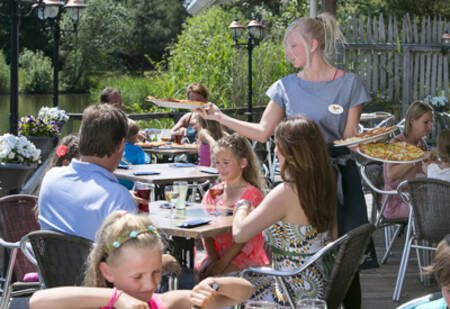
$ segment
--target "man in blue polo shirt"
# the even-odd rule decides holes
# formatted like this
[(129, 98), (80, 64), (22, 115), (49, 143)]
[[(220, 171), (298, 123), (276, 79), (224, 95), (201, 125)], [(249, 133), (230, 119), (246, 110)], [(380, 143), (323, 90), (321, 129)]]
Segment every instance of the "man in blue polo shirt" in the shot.
[(137, 206), (133, 197), (127, 189), (118, 183), (116, 178), (112, 173), (116, 168), (121, 160), (127, 133), (127, 117), (122, 111), (107, 104), (89, 106), (84, 110), (79, 135), (79, 147), (81, 156), (79, 160), (73, 159), (69, 166), (52, 168), (44, 177), (39, 196), (39, 222), (42, 230), (53, 230), (83, 237), (95, 241), (95, 235), (105, 218), (112, 212), (118, 210), (125, 210), (133, 213), (137, 212)]

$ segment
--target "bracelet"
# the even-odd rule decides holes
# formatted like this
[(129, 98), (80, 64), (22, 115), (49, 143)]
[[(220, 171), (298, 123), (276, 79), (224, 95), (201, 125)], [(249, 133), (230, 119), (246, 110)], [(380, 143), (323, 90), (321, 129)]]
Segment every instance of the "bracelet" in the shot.
[(118, 289), (114, 287), (113, 290), (113, 292), (109, 302), (108, 306), (104, 307), (101, 308), (103, 309), (113, 309), (113, 307), (115, 303), (119, 298), (122, 295), (123, 291)]
[(236, 204), (236, 205), (234, 209), (234, 213), (236, 213), (241, 209), (245, 207), (245, 208), (249, 213), (250, 211), (252, 206), (250, 202), (246, 200), (239, 200)]

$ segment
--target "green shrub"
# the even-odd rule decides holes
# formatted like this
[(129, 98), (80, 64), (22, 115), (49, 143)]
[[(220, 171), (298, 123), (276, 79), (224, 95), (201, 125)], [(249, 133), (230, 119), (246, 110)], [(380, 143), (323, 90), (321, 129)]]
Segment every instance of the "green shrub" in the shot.
[[(209, 88), (211, 95), (210, 100), (222, 107), (237, 107), (246, 106), (248, 101), (247, 66), (247, 48), (234, 48), (234, 43), (228, 31), (228, 26), (235, 17), (246, 23), (242, 14), (236, 9), (226, 10), (218, 5), (207, 10), (202, 14), (188, 18), (185, 23), (183, 31), (176, 42), (168, 49), (169, 54), (166, 60), (155, 64), (155, 70), (148, 73), (146, 77), (120, 76), (111, 76), (100, 82), (97, 88), (91, 91), (97, 102), (103, 88), (109, 86), (119, 88), (122, 92), (124, 109), (128, 112), (154, 112), (163, 110), (145, 102), (145, 96), (150, 95), (157, 97), (184, 99), (186, 95), (185, 87), (194, 82), (200, 82)], [(270, 85), (278, 79), (292, 72), (294, 68), (286, 63), (282, 43), (282, 36), (284, 32), (284, 21), (270, 20), (273, 25), (272, 32), (268, 31), (266, 39), (253, 50), (253, 105), (265, 105), (268, 101), (265, 92)]]
[(38, 50), (36, 53), (25, 48), (19, 57), (20, 71), (19, 69), (20, 79), (20, 91), (26, 93), (51, 93), (52, 89), (52, 82), (53, 78), (52, 65), (50, 58), (44, 56), (43, 52)]
[(8, 93), (9, 91), (10, 75), (10, 71), (9, 67), (6, 63), (5, 57), (4, 56), (1, 50), (0, 51), (0, 93)]

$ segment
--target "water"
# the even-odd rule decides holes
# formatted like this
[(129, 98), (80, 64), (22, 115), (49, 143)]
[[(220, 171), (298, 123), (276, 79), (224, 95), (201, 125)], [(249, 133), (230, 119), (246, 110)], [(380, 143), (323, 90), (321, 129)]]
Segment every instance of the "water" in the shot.
[[(52, 107), (52, 95), (47, 94), (43, 95), (19, 95), (19, 104), (18, 108), (19, 114), (19, 118), (28, 115), (38, 115), (39, 109), (43, 106)], [(59, 106), (67, 112), (76, 113), (81, 113), (84, 109), (86, 107), (92, 103), (96, 103), (90, 101), (90, 94), (59, 94)], [(9, 95), (0, 95), (0, 135), (9, 132), (9, 124), (10, 100)], [(73, 129), (77, 131), (77, 124), (74, 124)]]

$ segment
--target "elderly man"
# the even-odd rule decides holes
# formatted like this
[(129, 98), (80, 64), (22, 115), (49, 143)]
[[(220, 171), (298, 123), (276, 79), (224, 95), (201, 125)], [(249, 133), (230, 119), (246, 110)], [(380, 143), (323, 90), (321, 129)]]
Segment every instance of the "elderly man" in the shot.
[(127, 132), (127, 117), (122, 111), (107, 104), (89, 106), (84, 110), (79, 135), (79, 148), (81, 156), (79, 160), (73, 159), (69, 166), (52, 168), (45, 176), (43, 180), (39, 197), (39, 220), (42, 230), (54, 230), (83, 237), (94, 241), (96, 233), (106, 216), (116, 210), (125, 210), (133, 213), (137, 211), (137, 206), (133, 197), (127, 189), (118, 183), (116, 178), (112, 173), (116, 168), (121, 160)]
[(106, 87), (102, 92), (100, 97), (101, 103), (102, 104), (109, 104), (119, 109), (122, 109), (122, 97), (120, 92), (118, 89), (110, 87)]

